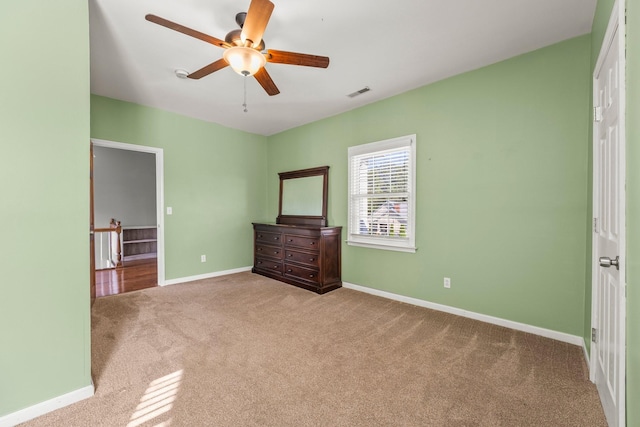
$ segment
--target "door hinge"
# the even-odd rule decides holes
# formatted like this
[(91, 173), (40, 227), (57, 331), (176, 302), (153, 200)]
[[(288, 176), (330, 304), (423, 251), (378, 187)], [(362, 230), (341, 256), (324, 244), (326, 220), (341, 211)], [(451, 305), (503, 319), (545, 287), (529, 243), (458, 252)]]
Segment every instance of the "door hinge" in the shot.
[(602, 121), (602, 107), (598, 106), (597, 106), (595, 107), (594, 108), (594, 114), (593, 118), (594, 122), (598, 122)]
[(597, 332), (596, 328), (592, 328), (592, 334), (591, 339), (593, 343), (597, 343)]
[(598, 218), (593, 217), (593, 229), (594, 233), (598, 233)]

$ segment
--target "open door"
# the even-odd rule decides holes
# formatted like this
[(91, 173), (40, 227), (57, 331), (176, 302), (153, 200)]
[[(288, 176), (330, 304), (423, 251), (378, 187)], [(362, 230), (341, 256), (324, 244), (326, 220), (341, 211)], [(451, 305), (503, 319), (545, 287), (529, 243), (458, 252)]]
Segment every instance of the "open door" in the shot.
[(592, 314), (591, 379), (596, 384), (607, 420), (610, 427), (625, 426), (625, 332), (626, 318), (625, 237), (626, 233), (625, 198), (625, 58), (624, 1), (618, 0), (615, 5), (594, 72), (593, 83), (594, 116), (593, 139), (593, 202), (594, 228), (593, 233)]
[[(164, 190), (163, 186), (164, 178), (164, 172), (163, 149), (149, 146), (144, 146), (97, 139), (91, 139), (92, 147), (101, 147), (111, 149), (153, 154), (155, 158), (155, 196), (156, 202), (155, 211), (156, 222), (155, 226), (141, 228), (155, 228), (156, 234), (156, 255), (157, 261), (155, 269), (157, 273), (156, 278), (156, 282), (158, 286), (165, 286), (164, 258), (164, 215), (163, 211), (164, 201)], [(98, 191), (98, 198), (92, 204), (92, 208), (97, 202), (98, 208), (98, 224), (100, 227), (100, 191)], [(97, 178), (98, 190), (100, 189), (100, 163), (97, 163)], [(100, 295), (100, 270), (98, 270), (97, 285), (96, 290), (98, 295)], [(131, 242), (123, 234), (123, 246), (125, 245), (124, 241), (131, 243), (138, 243), (136, 242)], [(125, 250), (121, 256), (125, 256)], [(99, 157), (100, 154), (96, 152)]]

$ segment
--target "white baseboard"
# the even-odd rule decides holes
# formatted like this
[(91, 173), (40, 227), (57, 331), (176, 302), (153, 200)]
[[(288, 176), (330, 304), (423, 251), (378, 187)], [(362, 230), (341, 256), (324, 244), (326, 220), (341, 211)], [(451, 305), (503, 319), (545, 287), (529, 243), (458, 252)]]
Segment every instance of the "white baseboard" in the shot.
[(584, 346), (584, 341), (583, 337), (573, 335), (504, 319), (478, 313), (440, 304), (388, 292), (370, 288), (346, 282), (343, 282), (343, 287), (402, 302), (452, 314), (477, 320), (533, 334), (579, 346)]
[(244, 267), (222, 271), (203, 274), (179, 278), (174, 279), (166, 280), (162, 286), (173, 285), (188, 282), (206, 279), (216, 277), (232, 274), (249, 271), (251, 272), (252, 266)]
[(64, 407), (93, 396), (95, 391), (93, 383), (90, 385), (37, 404), (7, 415), (0, 417), (0, 427), (12, 427), (18, 424), (28, 421), (45, 414)]
[(587, 349), (585, 340), (583, 338), (582, 342), (581, 346), (582, 346), (584, 356), (588, 367), (591, 368), (589, 353)]

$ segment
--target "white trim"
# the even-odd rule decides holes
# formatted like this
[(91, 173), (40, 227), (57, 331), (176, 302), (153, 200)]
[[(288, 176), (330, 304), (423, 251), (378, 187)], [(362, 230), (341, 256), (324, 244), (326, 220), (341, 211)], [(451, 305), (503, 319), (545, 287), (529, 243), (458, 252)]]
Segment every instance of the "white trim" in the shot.
[[(417, 134), (411, 134), (403, 136), (385, 140), (348, 147), (348, 226), (347, 224), (348, 234), (347, 245), (386, 250), (415, 253), (416, 249), (416, 207), (417, 201), (416, 178)], [(399, 239), (371, 236), (364, 236), (354, 232), (353, 209), (353, 193), (354, 184), (353, 157), (368, 154), (379, 153), (408, 147), (410, 153), (409, 182), (409, 203), (407, 239)]]
[(590, 356), (586, 346), (586, 343), (583, 337), (582, 344), (583, 354), (588, 368), (590, 369)]
[(165, 268), (164, 213), (164, 157), (162, 148), (131, 144), (91, 138), (91, 142), (96, 146), (125, 150), (155, 154), (156, 184), (156, 207), (157, 229), (157, 261), (158, 267), (157, 275), (158, 285), (163, 286), (165, 279)]
[(165, 280), (163, 286), (172, 285), (194, 281), (217, 277), (232, 274), (244, 272), (252, 270), (252, 266), (247, 266), (249, 267), (244, 267), (233, 269), (191, 276), (173, 279)]
[(363, 154), (368, 154), (372, 152), (376, 152), (388, 150), (392, 150), (409, 146), (415, 143), (416, 139), (416, 134), (407, 135), (379, 141), (348, 147), (348, 153), (350, 157)]
[(368, 243), (355, 241), (351, 240), (347, 240), (346, 243), (350, 246), (355, 246), (376, 249), (382, 249), (386, 250), (402, 252), (415, 253), (417, 249), (416, 247), (399, 246), (389, 245), (385, 245), (373, 243)]
[(0, 427), (11, 427), (30, 420), (56, 410), (93, 396), (95, 392), (93, 383), (87, 386), (37, 404), (9, 414), (4, 416), (0, 417)]
[(458, 308), (431, 302), (362, 286), (346, 282), (343, 282), (343, 287), (354, 290), (386, 298), (418, 306), (452, 314), (504, 327), (529, 333), (563, 342), (583, 347), (584, 341), (583, 337), (521, 323), (465, 310)]
[[(614, 4), (592, 77), (592, 92), (593, 106), (595, 106), (597, 93), (596, 80), (610, 48), (618, 48), (619, 72), (619, 109), (618, 113), (620, 142), (619, 147), (620, 158), (618, 174), (621, 193), (619, 211), (620, 236), (619, 243), (620, 258), (619, 279), (622, 286), (626, 287), (626, 170), (626, 47), (626, 12), (624, 0), (615, 0)], [(626, 300), (626, 292), (623, 292), (619, 308), (618, 319), (620, 330), (620, 341), (618, 350), (619, 360), (619, 371), (616, 379), (618, 386), (618, 424), (624, 427), (626, 420)], [(598, 123), (593, 121), (592, 143), (593, 151), (593, 164), (592, 207), (594, 218), (598, 213), (599, 194), (597, 193), (599, 168), (597, 159)], [(591, 328), (597, 327), (597, 294), (598, 260), (599, 256), (597, 246), (592, 238), (592, 287)], [(597, 357), (592, 357), (589, 364), (590, 372), (589, 379), (595, 383)], [(618, 33), (618, 46), (611, 46), (616, 33)], [(591, 353), (597, 350), (597, 343), (591, 343)], [(596, 235), (592, 226), (592, 236)]]

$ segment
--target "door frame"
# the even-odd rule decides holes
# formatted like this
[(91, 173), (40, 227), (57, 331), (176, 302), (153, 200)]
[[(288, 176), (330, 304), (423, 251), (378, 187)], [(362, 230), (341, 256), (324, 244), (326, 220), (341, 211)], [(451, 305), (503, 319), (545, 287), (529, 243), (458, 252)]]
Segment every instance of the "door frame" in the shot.
[[(618, 362), (619, 370), (617, 380), (619, 401), (618, 402), (618, 424), (624, 427), (626, 416), (626, 266), (626, 140), (626, 78), (625, 43), (626, 37), (625, 14), (625, 0), (615, 0), (613, 8), (592, 77), (592, 106), (595, 106), (597, 95), (596, 79), (601, 69), (609, 49), (617, 49), (619, 60), (619, 149), (620, 161), (618, 167), (619, 191), (623, 194), (619, 196), (620, 205), (618, 210), (620, 229), (619, 251), (620, 261), (620, 284), (625, 288), (619, 309), (617, 321), (620, 326), (620, 339), (618, 351)], [(598, 185), (599, 171), (599, 151), (597, 147), (599, 135), (598, 129), (599, 123), (593, 120), (593, 133), (592, 137), (593, 155), (593, 185), (592, 190), (594, 221), (592, 228), (592, 237), (596, 234), (598, 206), (599, 198)], [(592, 328), (596, 328), (598, 303), (597, 280), (599, 272), (599, 256), (597, 244), (592, 238), (592, 290), (591, 323)], [(596, 382), (597, 343), (592, 342), (590, 354), (590, 381)], [(612, 46), (613, 39), (618, 32), (618, 46)]]
[(91, 138), (91, 142), (95, 146), (147, 153), (155, 154), (156, 192), (156, 208), (157, 230), (157, 274), (158, 286), (165, 286), (165, 260), (164, 237), (164, 162), (163, 149), (154, 147), (131, 144), (106, 140)]
[(96, 295), (95, 259), (95, 235), (94, 228), (95, 230), (94, 221), (94, 187), (93, 176), (94, 162), (93, 144), (90, 140), (90, 148), (89, 152), (90, 158), (90, 216), (89, 215), (90, 222), (90, 228), (89, 232), (90, 236), (90, 308), (95, 303)]

